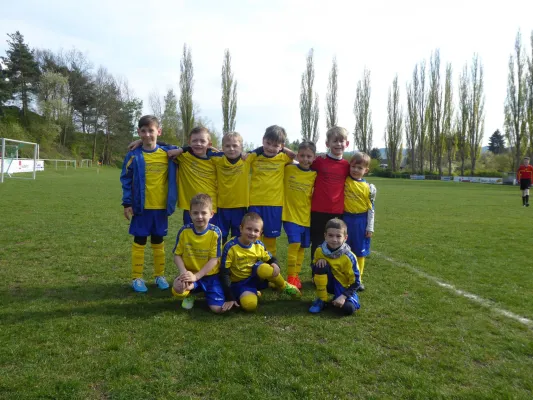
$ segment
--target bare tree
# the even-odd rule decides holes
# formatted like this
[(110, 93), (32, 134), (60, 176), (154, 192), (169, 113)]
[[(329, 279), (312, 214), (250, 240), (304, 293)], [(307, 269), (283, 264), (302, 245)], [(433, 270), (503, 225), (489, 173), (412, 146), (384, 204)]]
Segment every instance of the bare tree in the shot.
[(464, 175), (465, 161), (469, 154), (467, 137), (468, 139), (468, 131), (470, 123), (470, 105), (469, 107), (470, 99), (470, 78), (467, 65), (465, 65), (459, 79), (459, 107), (456, 126), (457, 126), (457, 143), (459, 154), (461, 161), (461, 175)]
[[(448, 174), (452, 175), (452, 161), (454, 160), (457, 143), (456, 132), (456, 127), (453, 126), (454, 107), (453, 100), (452, 69), (451, 63), (448, 63), (446, 69), (446, 78), (444, 92), (444, 100), (442, 124), (442, 135), (444, 142), (444, 146), (446, 153), (446, 157), (448, 165)], [(442, 172), (440, 172), (441, 176)]]
[(517, 167), (520, 163), (523, 153), (527, 149), (522, 148), (522, 143), (526, 134), (527, 114), (527, 94), (525, 62), (525, 56), (521, 40), (521, 34), (519, 30), (515, 40), (515, 52), (509, 56), (509, 65), (507, 95), (504, 108), (505, 118), (506, 135), (510, 145), (514, 150), (515, 157), (513, 166)]
[[(180, 88), (180, 94), (179, 105), (184, 135), (188, 135), (194, 126), (195, 124), (195, 120), (193, 100), (194, 73), (193, 68), (191, 50), (184, 43), (182, 58), (180, 62), (180, 80), (179, 84)], [(185, 137), (181, 139), (181, 143), (184, 143)]]
[(479, 54), (474, 54), (471, 69), (471, 86), (470, 109), (469, 113), (470, 115), (468, 135), (469, 146), (471, 162), (471, 172), (473, 175), (475, 171), (476, 161), (480, 153), (480, 146), (484, 131), (484, 106), (485, 102), (484, 89), (484, 78), (483, 67), (478, 55)]
[(425, 85), (426, 73), (426, 64), (424, 59), (420, 64), (418, 79), (418, 86), (417, 84), (418, 91), (416, 93), (418, 113), (418, 145), (419, 153), (420, 173), (424, 174), (424, 145), (426, 141), (427, 120), (426, 115), (427, 102), (428, 96)]
[(161, 121), (163, 114), (163, 105), (160, 94), (159, 93), (155, 88), (152, 92), (150, 92), (148, 101), (152, 115), (153, 115), (158, 118), (159, 121)]
[(387, 111), (388, 112), (387, 121), (384, 138), (387, 152), (387, 157), (393, 171), (397, 170), (401, 161), (401, 152), (403, 148), (402, 142), (403, 120), (403, 110), (399, 103), (400, 97), (400, 93), (398, 83), (398, 76), (395, 76), (392, 87), (389, 91)]
[(237, 105), (237, 82), (234, 77), (231, 67), (231, 57), (229, 49), (225, 49), (224, 58), (222, 69), (222, 99), (223, 129), (223, 133), (231, 132), (235, 130)]
[(316, 143), (319, 135), (318, 128), (319, 111), (318, 104), (318, 95), (315, 91), (313, 95), (314, 74), (315, 75), (314, 69), (313, 56), (314, 51), (311, 49), (308, 54), (306, 60), (306, 71), (302, 74), (301, 85), (300, 105), (301, 125), (301, 134), (303, 140), (309, 140)]
[(357, 149), (368, 154), (370, 153), (372, 146), (373, 127), (372, 124), (372, 114), (370, 108), (370, 98), (371, 94), (370, 77), (370, 71), (365, 68), (363, 75), (363, 79), (358, 81), (356, 92), (356, 97), (353, 110), (355, 117), (354, 144)]
[(430, 62), (430, 84), (429, 101), (430, 117), (428, 123), (429, 151), (430, 171), (433, 171), (435, 166), (437, 167), (440, 175), (442, 175), (442, 160), (443, 138), (441, 134), (442, 100), (442, 91), (440, 75), (440, 52), (438, 49), (431, 55)]
[(407, 111), (405, 128), (406, 134), (406, 139), (408, 150), (410, 153), (410, 160), (411, 170), (413, 174), (416, 172), (417, 165), (416, 160), (416, 149), (418, 144), (419, 134), (419, 126), (418, 103), (419, 100), (418, 95), (419, 90), (418, 65), (415, 65), (412, 81), (406, 85), (407, 97)]
[(528, 63), (527, 86), (528, 90), (527, 91), (527, 116), (529, 136), (529, 153), (530, 157), (533, 157), (533, 30), (532, 30), (530, 39), (531, 43), (531, 58), (528, 57)]
[(337, 83), (338, 67), (336, 58), (334, 56), (332, 64), (332, 68), (329, 77), (328, 88), (326, 98), (326, 105), (327, 127), (328, 129), (332, 127), (337, 125)]

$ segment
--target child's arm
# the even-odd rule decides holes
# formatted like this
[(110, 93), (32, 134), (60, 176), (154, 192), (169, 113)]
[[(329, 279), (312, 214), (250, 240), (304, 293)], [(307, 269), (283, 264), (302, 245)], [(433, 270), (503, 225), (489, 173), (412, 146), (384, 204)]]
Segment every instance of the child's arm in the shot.
[(283, 154), (284, 153), (293, 160), (296, 158), (296, 153), (289, 148), (288, 148), (284, 146), (282, 149)]
[(197, 273), (193, 273), (190, 271), (186, 271), (181, 277), (180, 275), (180, 280), (191, 282), (195, 282), (199, 280), (209, 273), (216, 266), (218, 262), (218, 258), (212, 258), (208, 260), (208, 261)]
[(179, 271), (180, 275), (181, 276), (188, 272), (184, 264), (182, 257), (178, 255), (175, 255), (174, 257), (174, 261)]
[(132, 193), (133, 171), (133, 156), (128, 153), (124, 161), (120, 179), (122, 186), (123, 195), (122, 200), (122, 204), (124, 208), (124, 215), (127, 220), (130, 220), (130, 217), (134, 215), (132, 207)]
[(366, 237), (368, 238), (372, 237), (374, 230), (374, 222), (375, 218), (374, 203), (376, 196), (377, 191), (376, 187), (372, 184), (369, 184), (370, 192), (370, 200), (372, 204), (372, 208), (368, 210), (367, 217)]
[[(353, 273), (354, 277), (355, 278), (354, 283), (344, 290), (343, 294), (341, 295), (336, 299), (335, 300), (339, 299), (342, 303), (340, 306), (343, 304), (345, 299), (353, 296), (357, 289), (361, 284), (360, 279), (360, 274), (359, 269), (357, 264), (357, 260), (354, 256), (352, 261), (351, 256), (350, 258), (351, 262), (351, 266), (350, 267), (351, 271), (349, 272)], [(344, 299), (341, 299), (342, 296), (344, 296)]]

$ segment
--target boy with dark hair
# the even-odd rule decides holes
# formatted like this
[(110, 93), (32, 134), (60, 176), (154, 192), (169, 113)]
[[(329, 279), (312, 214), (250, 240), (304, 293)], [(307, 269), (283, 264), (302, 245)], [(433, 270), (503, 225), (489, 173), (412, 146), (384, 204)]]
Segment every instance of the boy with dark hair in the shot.
[(131, 220), (129, 233), (135, 237), (132, 246), (132, 289), (137, 292), (144, 292), (148, 290), (143, 279), (144, 259), (145, 246), (147, 242), (147, 237), (151, 235), (151, 244), (153, 252), (155, 284), (162, 290), (168, 289), (169, 286), (164, 276), (165, 264), (164, 238), (168, 230), (168, 217), (174, 212), (177, 198), (176, 173), (176, 166), (168, 157), (166, 152), (172, 147), (161, 147), (156, 144), (157, 137), (161, 135), (161, 129), (157, 118), (148, 114), (138, 121), (138, 133), (141, 138), (142, 146), (128, 152), (125, 158), (120, 178), (123, 192), (122, 202), (125, 218)]

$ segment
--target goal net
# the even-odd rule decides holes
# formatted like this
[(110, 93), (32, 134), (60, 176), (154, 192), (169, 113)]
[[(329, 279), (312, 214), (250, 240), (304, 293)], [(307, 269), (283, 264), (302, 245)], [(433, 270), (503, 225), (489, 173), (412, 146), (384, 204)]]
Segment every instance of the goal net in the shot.
[(36, 171), (40, 171), (44, 170), (44, 162), (38, 159), (38, 143), (28, 142), (5, 138), (0, 138), (0, 183), (4, 182), (5, 177), (24, 179), (36, 179)]

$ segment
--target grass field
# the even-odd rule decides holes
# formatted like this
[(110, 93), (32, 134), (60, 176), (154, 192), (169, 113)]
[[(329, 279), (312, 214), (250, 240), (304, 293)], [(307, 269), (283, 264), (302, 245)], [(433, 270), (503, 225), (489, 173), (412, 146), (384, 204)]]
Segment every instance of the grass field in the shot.
[[(221, 316), (212, 315), (201, 299), (189, 313), (181, 309), (169, 292), (160, 292), (151, 284), (147, 295), (134, 294), (129, 286), (131, 241), (120, 203), (119, 170), (95, 169), (40, 172), (36, 181), (8, 180), (0, 186), (0, 399), (303, 399), (442, 398), (533, 399), (533, 324), (533, 240), (531, 232), (533, 207), (523, 209), (518, 188), (476, 184), (369, 178), (378, 187), (373, 255), (367, 260), (364, 279), (367, 290), (361, 294), (362, 308), (355, 317), (341, 317), (329, 309), (316, 316), (306, 312), (313, 297), (309, 271), (305, 268), (303, 301), (291, 301), (267, 291), (255, 315), (234, 312)], [(176, 276), (170, 253), (180, 222), (179, 213), (171, 217), (167, 249), (167, 278)], [(441, 285), (437, 281), (478, 297), (482, 304)], [(279, 258), (286, 261), (286, 238), (279, 239)], [(151, 262), (148, 258), (144, 277), (152, 276)], [(528, 320), (519, 322), (516, 315)]]

